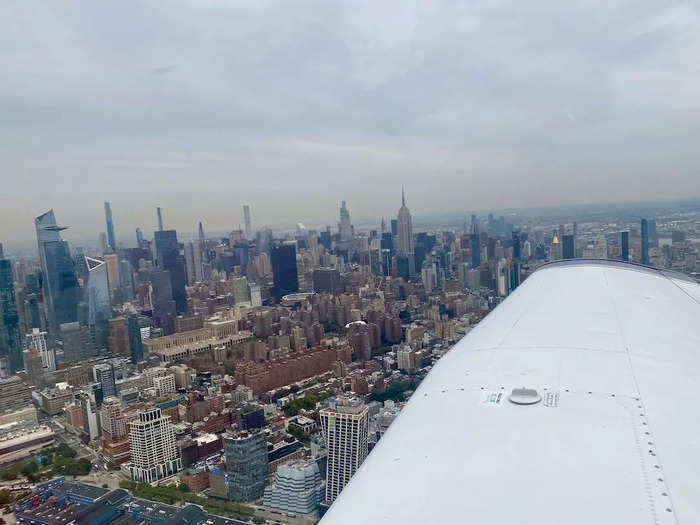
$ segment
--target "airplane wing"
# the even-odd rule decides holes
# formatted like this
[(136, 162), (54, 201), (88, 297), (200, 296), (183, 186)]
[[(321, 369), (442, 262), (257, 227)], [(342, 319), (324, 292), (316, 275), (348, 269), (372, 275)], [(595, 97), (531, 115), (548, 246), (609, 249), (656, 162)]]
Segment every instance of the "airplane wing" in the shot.
[(324, 517), (321, 525), (364, 524), (433, 524), (472, 523), (482, 525), (521, 523), (554, 524), (700, 524), (700, 285), (682, 275), (614, 261), (565, 261), (541, 267), (438, 362)]

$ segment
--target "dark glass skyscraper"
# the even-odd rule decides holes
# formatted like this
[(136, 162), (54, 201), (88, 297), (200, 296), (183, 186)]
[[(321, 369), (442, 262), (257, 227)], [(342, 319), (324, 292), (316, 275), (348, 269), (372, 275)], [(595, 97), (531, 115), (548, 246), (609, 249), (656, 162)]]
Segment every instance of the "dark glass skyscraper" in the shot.
[(621, 234), (621, 257), (622, 261), (629, 261), (629, 232), (624, 230)]
[(472, 268), (478, 268), (481, 264), (480, 240), (479, 237), (480, 237), (478, 233), (471, 233), (471, 264)]
[(273, 275), (274, 287), (273, 294), (278, 302), (285, 295), (297, 292), (299, 288), (296, 257), (296, 250), (294, 244), (277, 244), (272, 246), (270, 252)]
[(0, 347), (1, 357), (5, 359), (8, 373), (12, 375), (23, 368), (23, 352), (20, 332), (19, 327), (19, 316), (17, 310), (13, 278), (11, 261), (7, 259), (0, 259)]
[(71, 256), (67, 242), (61, 239), (59, 232), (67, 228), (57, 225), (53, 209), (35, 219), (39, 255), (43, 279), (42, 283), (44, 300), (46, 307), (50, 330), (55, 334), (60, 333), (59, 326), (64, 323), (76, 322), (77, 318), (77, 305), (80, 300), (81, 292), (77, 280), (74, 262)]
[(111, 207), (109, 202), (105, 202), (104, 204), (107, 235), (108, 244), (112, 251), (116, 253), (116, 245), (114, 229)]
[(257, 500), (262, 496), (268, 481), (270, 471), (266, 439), (264, 432), (256, 432), (225, 436), (224, 441), (224, 449), (229, 480), (229, 499), (238, 502)]
[(649, 265), (649, 228), (647, 219), (641, 218), (641, 263), (645, 265)]
[(177, 313), (183, 313), (187, 311), (187, 299), (185, 289), (185, 269), (184, 258), (180, 253), (176, 230), (155, 231), (156, 259), (157, 267), (162, 270), (169, 271), (170, 275), (172, 294), (172, 298), (175, 302)]
[(575, 256), (574, 239), (574, 235), (564, 235), (562, 242), (562, 259), (573, 259)]
[(156, 326), (163, 329), (164, 335), (168, 335), (174, 333), (174, 320), (176, 316), (176, 307), (172, 292), (171, 277), (169, 271), (159, 271), (157, 270), (152, 272), (150, 277), (152, 288), (152, 294), (151, 298), (152, 308), (152, 317)]
[(131, 357), (131, 361), (135, 364), (143, 360), (143, 351), (140, 327), (138, 316), (133, 315), (128, 317), (127, 322), (128, 340), (129, 338)]

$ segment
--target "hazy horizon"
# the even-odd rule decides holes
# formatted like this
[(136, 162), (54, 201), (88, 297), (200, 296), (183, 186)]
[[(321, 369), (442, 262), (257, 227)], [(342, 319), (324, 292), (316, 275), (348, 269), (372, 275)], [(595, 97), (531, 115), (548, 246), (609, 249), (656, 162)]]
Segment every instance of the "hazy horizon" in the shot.
[(542, 207), (700, 197), (700, 73), (695, 65), (700, 49), (700, 10), (691, 4), (613, 3), (595, 0), (527, 5), (516, 2), (363, 2), (350, 4), (303, 1), (285, 3), (178, 0), (170, 3), (50, 2), (10, 0), (3, 5), (0, 20), (0, 61), (6, 80), (0, 86), (0, 151), (3, 159), (0, 201), (0, 241), (8, 245), (34, 239), (34, 217), (54, 207), (59, 222), (72, 226), (66, 238), (95, 238), (104, 228), (103, 202), (111, 201), (118, 240), (129, 238), (137, 226), (147, 233), (155, 229), (155, 206), (163, 207), (166, 226), (192, 233), (200, 219), (211, 231), (227, 231), (242, 225), (242, 204), (251, 205), (253, 226), (290, 227), (297, 222), (335, 225), (341, 200), (347, 200), (354, 223), (395, 216), (404, 184), (408, 205), (416, 218), (448, 211)]

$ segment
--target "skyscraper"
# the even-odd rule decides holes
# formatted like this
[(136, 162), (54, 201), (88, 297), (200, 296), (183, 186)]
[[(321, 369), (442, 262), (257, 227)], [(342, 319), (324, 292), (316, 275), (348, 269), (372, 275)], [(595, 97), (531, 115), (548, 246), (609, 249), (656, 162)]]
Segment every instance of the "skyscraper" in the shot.
[(246, 239), (250, 240), (252, 232), (251, 228), (251, 224), (250, 205), (243, 205), (244, 221), (244, 230)]
[(129, 423), (129, 437), (131, 456), (131, 462), (129, 466), (130, 475), (133, 480), (151, 483), (174, 474), (182, 469), (182, 463), (175, 437), (174, 429), (170, 420), (170, 416), (163, 416), (160, 408), (152, 407), (139, 412), (138, 418)]
[(574, 240), (574, 236), (566, 234), (563, 236), (562, 249), (563, 259), (573, 259), (575, 256)]
[(162, 211), (160, 207), (157, 207), (157, 215), (158, 231), (163, 231), (163, 224), (162, 215)]
[(296, 251), (294, 243), (290, 243), (278, 244), (271, 246), (270, 256), (273, 274), (274, 287), (273, 294), (278, 302), (285, 295), (298, 292), (299, 288), (298, 279), (296, 255)]
[(184, 257), (181, 255), (177, 238), (177, 234), (175, 230), (165, 230), (155, 232), (155, 241), (157, 257), (157, 266), (159, 269), (169, 271), (172, 291), (172, 297), (175, 302), (177, 313), (183, 313), (187, 311), (187, 299), (185, 289), (185, 270)]
[(0, 356), (5, 362), (5, 367), (8, 374), (13, 374), (23, 368), (23, 351), (19, 325), (19, 317), (17, 309), (11, 261), (7, 259), (0, 259)]
[(224, 449), (229, 482), (229, 500), (240, 502), (256, 500), (263, 496), (264, 490), (267, 484), (270, 472), (267, 446), (265, 435), (261, 430), (257, 432), (246, 432), (235, 435), (225, 435), (224, 440)]
[(157, 270), (152, 272), (150, 277), (152, 289), (151, 299), (152, 307), (152, 315), (155, 325), (163, 329), (164, 335), (168, 335), (174, 333), (174, 320), (176, 316), (176, 306), (173, 298), (170, 272)]
[(108, 324), (111, 314), (110, 294), (108, 280), (107, 266), (105, 262), (98, 259), (88, 257), (84, 257), (88, 270), (88, 277), (85, 286), (85, 299), (88, 304), (88, 324), (94, 336), (95, 349), (102, 350), (107, 346), (108, 328)]
[(641, 218), (641, 264), (649, 265), (649, 228), (647, 219)]
[(131, 362), (135, 364), (143, 360), (143, 350), (141, 334), (139, 321), (137, 315), (130, 315), (127, 320), (127, 326), (128, 338), (130, 346)]
[(471, 265), (475, 269), (481, 266), (481, 258), (480, 237), (479, 233), (472, 232), (470, 239)]
[(53, 210), (49, 210), (35, 219), (39, 255), (43, 279), (42, 283), (44, 300), (46, 307), (50, 330), (54, 335), (58, 334), (60, 324), (73, 322), (77, 321), (77, 305), (80, 299), (80, 290), (76, 275), (74, 262), (71, 257), (67, 242), (61, 239), (59, 232), (67, 228), (57, 225)]
[(409, 276), (413, 276), (415, 272), (414, 247), (414, 243), (411, 214), (405, 203), (405, 197), (403, 187), (402, 189), (402, 204), (399, 210), (397, 218), (397, 253), (407, 256), (409, 264)]
[(107, 239), (108, 245), (111, 249), (112, 252), (116, 252), (116, 245), (114, 228), (112, 216), (111, 206), (109, 202), (105, 202), (104, 205), (105, 215), (107, 234)]
[(624, 261), (629, 261), (629, 232), (624, 230), (621, 234), (621, 259)]
[(340, 211), (340, 218), (338, 226), (340, 244), (342, 249), (349, 249), (353, 236), (353, 231), (349, 211), (346, 205), (346, 201), (342, 201)]
[(328, 449), (326, 488), (326, 500), (329, 504), (334, 501), (368, 455), (368, 436), (369, 412), (367, 406), (354, 398), (340, 398), (336, 408), (325, 408), (320, 411), (320, 416), (322, 431)]

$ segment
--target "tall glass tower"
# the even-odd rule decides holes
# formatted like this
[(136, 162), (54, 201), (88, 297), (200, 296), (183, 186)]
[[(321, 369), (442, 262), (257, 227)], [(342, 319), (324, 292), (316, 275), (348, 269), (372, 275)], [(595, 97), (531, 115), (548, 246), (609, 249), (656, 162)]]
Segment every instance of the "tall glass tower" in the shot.
[(109, 202), (105, 202), (104, 204), (107, 235), (108, 244), (112, 251), (112, 252), (116, 253), (116, 245), (114, 229), (113, 221), (112, 216), (111, 206)]
[(19, 326), (19, 318), (16, 305), (16, 299), (15, 295), (11, 261), (7, 259), (0, 259), (0, 351), (4, 354), (0, 356), (5, 359), (7, 372), (12, 375), (23, 368), (23, 352)]
[(175, 230), (164, 230), (154, 232), (157, 258), (157, 266), (159, 269), (169, 271), (172, 291), (172, 298), (175, 302), (177, 313), (183, 313), (187, 311), (187, 298), (185, 290), (185, 268), (184, 257), (180, 254), (180, 250), (177, 238), (177, 234)]
[(80, 300), (81, 291), (78, 284), (74, 262), (70, 254), (68, 243), (61, 239), (60, 231), (67, 229), (57, 225), (53, 209), (35, 218), (35, 223), (38, 245), (38, 249), (43, 279), (43, 291), (50, 331), (54, 334), (60, 334), (60, 324), (77, 321), (77, 305)]

